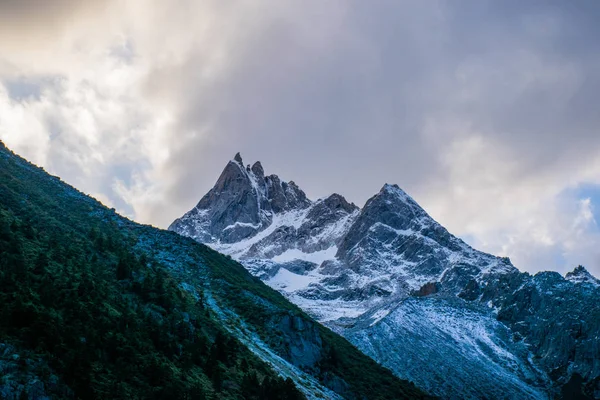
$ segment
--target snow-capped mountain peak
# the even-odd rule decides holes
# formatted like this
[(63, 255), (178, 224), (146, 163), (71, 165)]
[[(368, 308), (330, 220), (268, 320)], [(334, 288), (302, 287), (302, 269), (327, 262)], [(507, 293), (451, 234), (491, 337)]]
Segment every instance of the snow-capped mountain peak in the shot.
[[(311, 202), (297, 185), (281, 181), (277, 175), (266, 176), (260, 162), (245, 167), (239, 153), (227, 165), (213, 188), (206, 194), (195, 208), (172, 224), (171, 229), (200, 241), (243, 262), (254, 273), (276, 288), (283, 289), (304, 303), (317, 299), (331, 301), (331, 308), (353, 308), (352, 315), (359, 316), (386, 299), (406, 296), (431, 282), (438, 282), (432, 287), (456, 294), (460, 293), (467, 282), (474, 280), (472, 293), (478, 293), (479, 285), (486, 275), (512, 273), (517, 271), (507, 260), (476, 251), (451, 234), (428, 215), (418, 203), (397, 185), (387, 184), (360, 209), (337, 193)], [(321, 315), (323, 307), (319, 306), (313, 313)], [(328, 313), (327, 319), (335, 319), (334, 314)], [(356, 307), (357, 300), (364, 304)]]
[[(541, 273), (534, 276), (519, 272), (508, 259), (480, 252), (453, 235), (437, 222), (409, 195), (397, 185), (386, 184), (360, 208), (336, 193), (312, 202), (293, 181), (285, 182), (276, 175), (266, 176), (260, 162), (245, 166), (238, 153), (227, 165), (215, 185), (192, 210), (173, 223), (169, 229), (191, 237), (239, 260), (248, 270), (320, 321), (347, 338), (367, 354), (405, 378), (444, 398), (549, 398), (576, 372), (591, 379), (600, 376), (600, 364), (594, 362), (594, 338), (600, 337), (600, 309), (595, 297), (600, 289), (600, 282), (580, 266), (563, 278), (556, 273)], [(554, 324), (571, 324), (568, 331), (549, 329)]]
[(239, 153), (238, 151), (234, 157), (233, 161), (234, 161), (243, 166), (243, 162), (240, 151)]
[(586, 283), (591, 284), (597, 287), (600, 287), (600, 281), (591, 274), (587, 270), (584, 266), (580, 265), (571, 272), (569, 272), (565, 275), (565, 279), (566, 279), (574, 283)]
[(214, 186), (199, 202), (194, 208), (172, 224), (169, 229), (177, 231), (205, 243), (235, 243), (254, 236), (271, 225), (276, 214), (305, 209), (311, 205), (304, 192), (293, 182), (281, 181), (277, 175), (265, 176), (263, 168), (260, 162), (256, 162), (252, 167), (244, 166), (241, 154), (237, 153), (234, 158), (226, 166)]

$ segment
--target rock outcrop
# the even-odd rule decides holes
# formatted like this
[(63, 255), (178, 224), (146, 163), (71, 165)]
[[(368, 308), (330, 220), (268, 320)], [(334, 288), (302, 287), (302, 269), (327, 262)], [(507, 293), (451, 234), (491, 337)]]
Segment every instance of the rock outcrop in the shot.
[[(337, 194), (311, 202), (297, 185), (280, 180), (276, 175), (265, 176), (261, 163), (244, 167), (239, 153), (226, 167), (213, 189), (188, 213), (174, 222), (170, 229), (204, 243), (241, 261), (247, 269), (319, 320), (354, 343), (357, 347), (400, 376), (444, 398), (559, 398), (565, 390), (600, 399), (600, 282), (581, 266), (564, 276), (546, 271), (533, 276), (518, 271), (508, 259), (477, 251), (450, 233), (426, 213), (417, 202), (396, 185), (387, 184), (360, 209)], [(289, 356), (308, 365), (318, 359), (309, 342), (293, 339)], [(282, 321), (282, 326), (293, 325), (294, 321)]]

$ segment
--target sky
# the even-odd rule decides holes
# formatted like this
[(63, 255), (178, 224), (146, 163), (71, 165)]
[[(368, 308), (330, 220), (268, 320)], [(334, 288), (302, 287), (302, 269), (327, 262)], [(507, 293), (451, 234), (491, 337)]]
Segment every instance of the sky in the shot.
[(396, 183), (413, 196), (430, 214), (452, 232), (480, 250), (511, 258), (514, 265), (525, 271), (555, 270), (564, 273), (581, 264), (600, 277), (600, 23), (600, 2), (593, 0), (563, 1), (411, 0), (288, 0), (156, 0), (0, 0), (0, 139), (11, 149), (134, 220), (164, 228), (190, 208), (211, 188), (226, 163), (240, 150), (247, 164), (261, 159), (266, 171), (296, 182), (313, 200), (336, 191), (360, 206), (386, 183)]

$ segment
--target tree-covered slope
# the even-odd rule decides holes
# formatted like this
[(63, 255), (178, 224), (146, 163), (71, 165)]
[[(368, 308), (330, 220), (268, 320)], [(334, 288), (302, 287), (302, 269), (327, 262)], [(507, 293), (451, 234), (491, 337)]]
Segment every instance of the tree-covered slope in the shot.
[(255, 399), (335, 398), (424, 398), (424, 394), (408, 382), (399, 380), (339, 336), (318, 324), (280, 295), (254, 278), (238, 263), (194, 241), (169, 232), (131, 222), (10, 152), (0, 143), (0, 398), (134, 398), (202, 399), (207, 398)]

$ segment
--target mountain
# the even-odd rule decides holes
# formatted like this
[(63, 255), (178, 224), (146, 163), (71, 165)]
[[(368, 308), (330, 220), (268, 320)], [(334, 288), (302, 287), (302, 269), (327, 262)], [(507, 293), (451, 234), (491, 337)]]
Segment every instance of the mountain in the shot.
[(215, 185), (192, 210), (173, 222), (169, 229), (203, 243), (238, 260), (252, 273), (312, 316), (349, 340), (365, 353), (403, 378), (442, 398), (463, 399), (501, 398), (600, 398), (600, 329), (599, 282), (581, 266), (563, 277), (556, 273), (544, 272), (532, 276), (515, 268), (508, 258), (500, 258), (475, 250), (437, 223), (412, 198), (396, 185), (387, 184), (361, 208), (349, 203), (339, 193), (312, 202), (294, 182), (287, 183), (275, 175), (265, 176), (261, 163), (245, 166), (239, 153), (227, 165)]
[[(318, 323), (279, 294), (248, 273), (239, 263), (197, 242), (174, 233), (134, 223), (12, 153), (0, 141), (0, 399), (301, 399), (370, 399), (429, 398), (411, 383), (399, 379), (358, 350), (346, 340)], [(281, 193), (289, 208), (301, 206), (302, 199), (290, 205), (293, 188)], [(241, 193), (237, 200), (243, 203), (245, 194)], [(245, 214), (253, 205), (245, 203)]]

